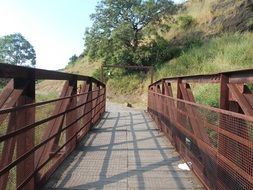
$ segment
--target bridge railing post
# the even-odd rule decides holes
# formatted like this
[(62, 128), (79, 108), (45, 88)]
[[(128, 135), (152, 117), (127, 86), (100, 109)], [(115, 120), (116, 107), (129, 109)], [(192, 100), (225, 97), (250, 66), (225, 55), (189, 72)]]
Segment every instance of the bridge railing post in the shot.
[(101, 87), (103, 88), (103, 92), (104, 94), (102, 98), (103, 98), (104, 103), (102, 105), (103, 107), (102, 112), (103, 114), (106, 110), (106, 87)]
[[(78, 124), (75, 120), (78, 118), (78, 109), (74, 109), (66, 114), (66, 126), (67, 126), (72, 124), (72, 126), (67, 129), (66, 132), (66, 141), (68, 141), (70, 139), (75, 135), (76, 135)], [(73, 87), (72, 93), (71, 96), (72, 96), (77, 94), (77, 80), (74, 76), (73, 80), (69, 81), (69, 85)], [(77, 105), (77, 97), (75, 96), (73, 97), (71, 97), (68, 108), (71, 109), (75, 108)], [(76, 138), (72, 139), (68, 144), (66, 150), (67, 148), (67, 153), (68, 151), (70, 152), (75, 148), (76, 142)], [(75, 122), (74, 124), (71, 123)]]
[[(228, 87), (229, 79), (226, 75), (222, 74), (220, 76), (220, 108), (225, 110), (229, 110), (229, 89)], [(226, 152), (225, 148), (226, 146), (226, 139), (219, 135), (219, 129), (225, 129), (228, 127), (224, 124), (227, 122), (224, 122), (226, 119), (223, 114), (220, 115), (218, 131), (218, 152), (223, 153), (221, 152)], [(222, 123), (220, 122), (223, 121)]]
[[(97, 121), (100, 115), (100, 100), (102, 96), (93, 92), (92, 83), (97, 85), (100, 94), (102, 92), (101, 87), (105, 89), (105, 85), (99, 81), (91, 77), (60, 72), (37, 69), (11, 65), (7, 64), (0, 64), (0, 77), (7, 80), (11, 79), (0, 94), (0, 120), (1, 130), (0, 141), (1, 145), (0, 156), (0, 189), (34, 189), (44, 184), (50, 176), (76, 145), (77, 133), (81, 136), (86, 134), (92, 124), (92, 120)], [(35, 80), (54, 80), (65, 81), (59, 97), (54, 99), (48, 99), (45, 101), (35, 102), (36, 93), (35, 92)], [(89, 85), (82, 94), (77, 94), (77, 81), (86, 81)], [(47, 112), (40, 115), (40, 111)], [(106, 98), (104, 94), (103, 100)], [(101, 108), (103, 113), (104, 109)], [(97, 99), (92, 98), (93, 96)]]
[[(23, 93), (22, 94), (19, 98), (17, 102), (17, 106), (20, 106), (28, 104), (35, 103), (35, 80), (33, 77), (29, 79), (21, 79), (15, 78), (14, 81), (14, 89), (23, 89)], [(21, 156), (34, 147), (35, 141), (35, 130), (34, 128), (18, 135), (16, 140), (17, 144), (16, 146), (17, 148), (16, 150), (17, 158)], [(25, 181), (27, 177), (31, 175), (34, 171), (35, 167), (34, 164), (35, 160), (34, 158), (34, 154), (33, 152), (30, 156), (23, 161), (18, 164), (17, 163), (16, 174), (16, 185), (17, 187)], [(16, 129), (20, 129), (35, 122), (35, 107), (30, 107), (32, 108), (25, 108), (27, 109), (17, 111), (16, 116)], [(35, 181), (34, 176), (24, 187), (24, 189), (31, 189), (31, 190), (35, 188)]]
[[(253, 108), (253, 95), (251, 87), (253, 80), (252, 69), (248, 70), (236, 71), (212, 74), (165, 78), (161, 79), (149, 86), (148, 110), (158, 126), (162, 123), (168, 129), (173, 128), (172, 134), (172, 138), (178, 151), (207, 189), (253, 189), (252, 170), (253, 172), (252, 161), (252, 152), (253, 148), (252, 144)], [(209, 84), (207, 90), (209, 90), (209, 85), (220, 85), (220, 108), (204, 105), (195, 101), (193, 90), (197, 88), (195, 85)], [(168, 88), (167, 83), (177, 83), (177, 98), (173, 98), (170, 87)], [(211, 92), (208, 96), (216, 94)]]
[(97, 113), (98, 108), (99, 110), (97, 103), (98, 105), (99, 100), (100, 90), (99, 84), (95, 83), (94, 86), (94, 88), (92, 94), (92, 100), (93, 98), (92, 103), (92, 124), (95, 124), (98, 118), (99, 113)]
[[(182, 106), (182, 104), (179, 104), (181, 103), (176, 101), (176, 116), (175, 120), (178, 125), (180, 122), (180, 117), (179, 110), (183, 108), (181, 108)], [(182, 80), (183, 79), (179, 78), (177, 80), (177, 94), (176, 92), (177, 99), (182, 99), (183, 97), (182, 98), (182, 93), (180, 89), (180, 84), (182, 84)], [(180, 151), (179, 142), (180, 142), (179, 138), (178, 133), (176, 133), (174, 138), (175, 144), (175, 148), (178, 150), (176, 151)]]
[(92, 98), (93, 100), (92, 89), (93, 91), (92, 83), (91, 81), (87, 81), (88, 95), (87, 100), (87, 104), (85, 106), (85, 111), (84, 111), (86, 114), (83, 119), (84, 124), (88, 125), (84, 128), (86, 129), (85, 132), (86, 133), (87, 133), (92, 125)]

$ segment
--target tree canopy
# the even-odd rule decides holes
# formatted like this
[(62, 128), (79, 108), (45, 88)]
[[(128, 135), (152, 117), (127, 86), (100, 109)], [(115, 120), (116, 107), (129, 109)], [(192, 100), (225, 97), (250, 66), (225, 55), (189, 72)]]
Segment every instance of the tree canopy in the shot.
[(69, 65), (73, 64), (78, 60), (78, 56), (75, 54), (69, 58), (68, 66)]
[(158, 51), (154, 51), (159, 47), (158, 41), (162, 40), (161, 38), (154, 40), (145, 41), (145, 37), (148, 30), (145, 31), (146, 28), (150, 28), (154, 25), (159, 25), (166, 15), (170, 15), (175, 11), (175, 7), (172, 1), (168, 0), (101, 0), (96, 8), (96, 13), (92, 14), (91, 17), (93, 23), (92, 27), (87, 29), (85, 35), (85, 53), (92, 58), (103, 58), (105, 63), (110, 64), (149, 64), (153, 61), (154, 57), (158, 58)]
[(0, 61), (11, 64), (18, 65), (31, 66), (35, 66), (36, 62), (36, 54), (34, 49), (32, 45), (19, 33), (15, 33), (13, 34), (7, 35), (0, 38)]

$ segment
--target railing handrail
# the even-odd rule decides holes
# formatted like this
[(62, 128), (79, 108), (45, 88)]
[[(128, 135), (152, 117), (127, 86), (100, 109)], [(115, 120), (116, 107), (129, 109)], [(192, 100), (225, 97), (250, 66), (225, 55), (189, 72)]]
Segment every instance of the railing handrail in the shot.
[(0, 63), (0, 78), (15, 78), (26, 79), (45, 80), (74, 80), (72, 79), (89, 81), (95, 83), (96, 83), (102, 86), (105, 86), (105, 84), (98, 80), (92, 77), (88, 76), (81, 75), (69, 73), (64, 72), (47, 70), (28, 67), (22, 66), (12, 65), (4, 63)]
[[(93, 125), (98, 122), (105, 111), (106, 91), (106, 85), (93, 77), (61, 72), (4, 64), (0, 63), (0, 79), (11, 79), (6, 86), (0, 93), (0, 123), (1, 127), (0, 142), (0, 189), (7, 189), (11, 188), (24, 189), (37, 189), (37, 187), (43, 185), (53, 172), (70, 153), (74, 150), (77, 145), (88, 132)], [(65, 82), (60, 85), (62, 89), (58, 98), (48, 100), (40, 102), (36, 102), (36, 80), (60, 80)]]
[(229, 77), (229, 82), (232, 83), (248, 83), (253, 82), (253, 75), (252, 77), (253, 69), (251, 68), (247, 68), (249, 69), (235, 70), (208, 74), (187, 75), (169, 77), (165, 77), (160, 79), (149, 85), (149, 86), (153, 86), (154, 85), (163, 82), (161, 81), (175, 82), (179, 79), (183, 81), (181, 82), (196, 83), (219, 83), (222, 75)]
[(249, 116), (244, 114), (231, 111), (218, 108), (207, 105), (202, 104), (189, 101), (173, 97), (159, 93), (149, 90), (149, 92), (160, 96), (163, 97), (170, 99), (177, 102), (186, 103), (190, 105), (199, 107), (207, 110), (212, 111), (223, 114), (233, 116), (238, 118), (247, 120), (253, 122), (253, 116)]
[[(229, 190), (246, 189), (253, 189), (253, 159), (252, 155), (253, 149), (253, 92), (249, 85), (253, 83), (253, 69), (233, 71), (212, 74), (174, 77), (161, 79), (150, 85), (148, 91), (148, 110), (160, 130), (164, 132), (169, 139), (186, 162), (190, 164), (193, 171), (198, 177), (207, 189), (225, 189)], [(219, 98), (220, 106), (217, 108), (197, 103), (196, 102), (191, 86), (193, 82), (194, 88), (198, 87), (195, 83), (201, 84), (205, 83), (220, 84), (220, 89)], [(175, 89), (176, 93), (172, 93)]]

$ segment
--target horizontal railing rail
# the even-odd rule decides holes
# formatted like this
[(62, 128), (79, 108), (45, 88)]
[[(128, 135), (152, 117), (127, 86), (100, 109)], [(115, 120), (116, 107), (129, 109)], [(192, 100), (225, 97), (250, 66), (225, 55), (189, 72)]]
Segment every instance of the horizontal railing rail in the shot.
[[(1, 90), (0, 99), (0, 182), (0, 189), (38, 189), (45, 183), (55, 170), (70, 153), (74, 150), (76, 146), (87, 133), (92, 126), (99, 120), (105, 111), (106, 91), (106, 86), (101, 82), (91, 77), (60, 72), (16, 66), (5, 64), (0, 64), (0, 78), (9, 80), (7, 85)], [(59, 98), (46, 100), (41, 102), (36, 102), (36, 80), (60, 80), (64, 81)]]
[(163, 78), (157, 81), (150, 85), (151, 86), (161, 83), (162, 81), (171, 82), (177, 82), (178, 78), (179, 79), (184, 83), (220, 83), (222, 79), (222, 77), (226, 76), (229, 80), (229, 83), (241, 84), (242, 83), (251, 83), (253, 82), (253, 78), (252, 75), (253, 69), (243, 69), (245, 70), (241, 70), (233, 71), (223, 72), (211, 74), (194, 75), (184, 76), (179, 76), (173, 77)]
[(51, 71), (47, 70), (24, 67), (7, 64), (0, 63), (0, 77), (3, 78), (14, 78), (42, 80), (73, 80), (88, 81), (99, 84), (99, 85), (104, 86), (105, 86), (102, 82), (94, 78), (87, 76), (80, 75), (55, 71)]
[[(185, 76), (169, 78), (164, 78), (150, 85), (148, 95), (148, 111), (158, 126), (165, 134), (199, 179), (200, 179), (207, 189), (226, 189), (230, 190), (245, 189), (253, 189), (253, 95), (249, 87), (253, 82), (253, 70), (242, 70), (208, 75)], [(194, 94), (191, 87), (197, 83), (203, 84), (206, 83), (220, 83), (220, 104), (219, 108), (210, 107), (195, 102)]]

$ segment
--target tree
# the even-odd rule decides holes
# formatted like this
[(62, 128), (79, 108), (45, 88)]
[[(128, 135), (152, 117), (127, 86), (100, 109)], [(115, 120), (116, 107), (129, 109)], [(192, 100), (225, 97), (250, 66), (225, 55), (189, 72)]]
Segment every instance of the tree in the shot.
[(78, 60), (78, 56), (75, 54), (69, 58), (68, 66), (69, 65), (73, 64)]
[(96, 13), (91, 15), (93, 22), (92, 27), (87, 29), (85, 35), (85, 53), (92, 58), (103, 58), (106, 63), (113, 64), (122, 64), (122, 62), (130, 64), (141, 64), (141, 61), (137, 61), (135, 60), (137, 52), (140, 53), (141, 49), (147, 49), (152, 43), (145, 42), (145, 34), (144, 29), (155, 24), (159, 24), (166, 15), (171, 15), (175, 11), (175, 7), (172, 1), (168, 0), (102, 0), (96, 8)]
[(7, 35), (0, 38), (0, 61), (7, 63), (16, 65), (35, 66), (36, 62), (36, 54), (34, 49), (32, 45), (19, 33), (15, 33), (13, 34)]

